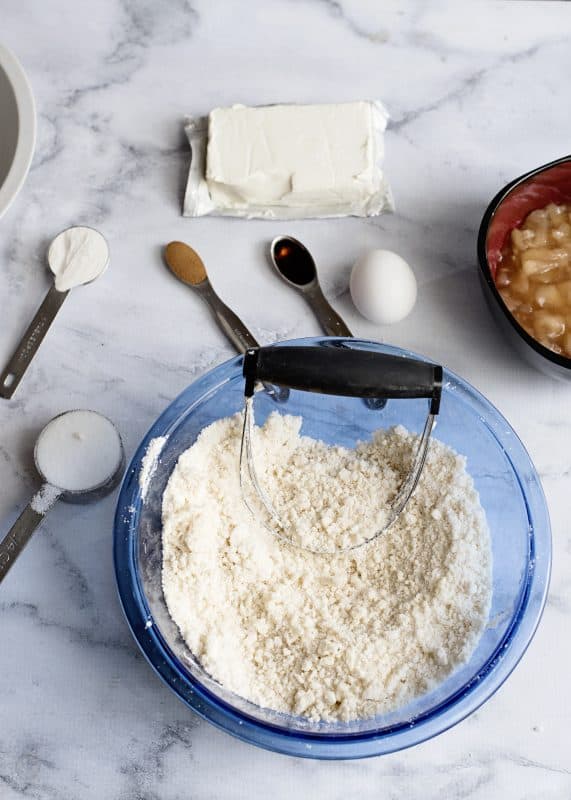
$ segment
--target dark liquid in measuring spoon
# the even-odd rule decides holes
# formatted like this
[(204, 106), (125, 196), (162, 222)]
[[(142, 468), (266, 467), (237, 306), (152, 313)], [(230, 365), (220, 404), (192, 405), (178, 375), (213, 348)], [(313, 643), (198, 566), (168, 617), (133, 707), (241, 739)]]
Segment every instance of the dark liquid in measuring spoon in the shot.
[(312, 259), (309, 253), (303, 248), (298, 247), (294, 244), (290, 242), (284, 242), (277, 245), (274, 252), (275, 262), (280, 272), (288, 281), (299, 286), (304, 286), (311, 282), (315, 277), (315, 267)]

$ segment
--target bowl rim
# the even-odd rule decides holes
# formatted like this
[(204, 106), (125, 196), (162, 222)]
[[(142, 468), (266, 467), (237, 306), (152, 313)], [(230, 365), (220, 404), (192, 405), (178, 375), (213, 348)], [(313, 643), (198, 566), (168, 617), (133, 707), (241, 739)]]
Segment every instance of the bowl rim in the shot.
[(487, 236), (490, 224), (499, 207), (511, 192), (527, 180), (547, 170), (564, 163), (571, 163), (571, 154), (557, 159), (527, 172), (511, 181), (498, 191), (489, 204), (483, 216), (479, 229), (477, 239), (477, 254), (480, 271), (493, 297), (507, 321), (521, 338), (538, 354), (560, 367), (571, 371), (571, 357), (564, 357), (550, 350), (535, 339), (523, 328), (509, 310), (504, 302), (493, 278), (487, 256), (486, 245)]
[(18, 137), (11, 165), (5, 178), (0, 188), (0, 219), (9, 208), (21, 189), (30, 167), (35, 147), (36, 137), (36, 118), (35, 103), (31, 86), (21, 64), (13, 53), (4, 45), (0, 44), (0, 69), (4, 71), (13, 90), (18, 116)]
[[(146, 601), (139, 584), (136, 566), (135, 540), (132, 534), (136, 515), (130, 512), (140, 495), (139, 474), (143, 458), (151, 439), (165, 435), (179, 417), (181, 412), (211, 388), (213, 379), (241, 364), (243, 356), (237, 356), (210, 370), (188, 386), (161, 414), (141, 442), (125, 475), (117, 503), (114, 532), (114, 565), (120, 602), (132, 634), (152, 669), (190, 708), (212, 724), (244, 741), (272, 751), (295, 756), (323, 759), (353, 759), (388, 754), (420, 743), (441, 733), (458, 723), (482, 705), (497, 691), (514, 669), (529, 646), (542, 615), (548, 593), (551, 564), (551, 530), (546, 501), (537, 472), (520, 439), (497, 409), (470, 384), (448, 369), (444, 377), (455, 381), (479, 408), (481, 419), (502, 446), (521, 488), (530, 524), (527, 579), (509, 628), (481, 671), (450, 698), (422, 716), (408, 723), (400, 723), (389, 730), (334, 734), (324, 734), (286, 729), (252, 718), (214, 695), (196, 679), (180, 672), (175, 658), (145, 611)], [(413, 352), (369, 340), (332, 337), (313, 337), (276, 343), (294, 345), (310, 344), (326, 346), (342, 342), (351, 347), (358, 345), (381, 347), (388, 353), (430, 360)], [(520, 476), (522, 469), (531, 478), (523, 489)]]

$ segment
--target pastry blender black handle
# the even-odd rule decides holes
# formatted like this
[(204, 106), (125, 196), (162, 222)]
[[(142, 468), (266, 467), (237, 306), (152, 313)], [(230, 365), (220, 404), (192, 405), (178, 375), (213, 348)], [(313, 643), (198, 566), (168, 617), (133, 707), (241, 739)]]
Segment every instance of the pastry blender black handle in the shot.
[(327, 394), (368, 398), (427, 398), (431, 400), (430, 414), (438, 414), (442, 388), (443, 371), (441, 366), (409, 358), (362, 350), (331, 347), (270, 347), (250, 348), (244, 355), (243, 374), (246, 380), (245, 393), (247, 397), (252, 396), (256, 381), (263, 381), (294, 389)]

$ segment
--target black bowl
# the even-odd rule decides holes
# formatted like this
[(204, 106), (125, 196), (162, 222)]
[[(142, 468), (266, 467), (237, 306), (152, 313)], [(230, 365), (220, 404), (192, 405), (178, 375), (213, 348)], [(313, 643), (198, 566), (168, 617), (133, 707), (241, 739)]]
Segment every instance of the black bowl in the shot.
[(525, 331), (506, 306), (495, 284), (495, 274), (501, 250), (511, 230), (519, 225), (532, 210), (543, 207), (549, 203), (571, 203), (571, 156), (566, 156), (531, 171), (513, 180), (495, 196), (486, 210), (479, 229), (477, 244), (480, 280), (488, 306), (506, 338), (526, 361), (545, 374), (558, 379), (571, 381), (571, 359), (555, 353), (542, 345)]

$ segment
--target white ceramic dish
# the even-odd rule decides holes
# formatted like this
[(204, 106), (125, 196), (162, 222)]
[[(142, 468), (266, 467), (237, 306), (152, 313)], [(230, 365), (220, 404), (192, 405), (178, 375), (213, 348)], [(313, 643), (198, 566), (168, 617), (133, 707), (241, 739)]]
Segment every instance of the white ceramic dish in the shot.
[(35, 106), (31, 87), (19, 62), (9, 50), (0, 44), (0, 218), (4, 214), (20, 190), (29, 169), (34, 150), (36, 134), (36, 123)]

